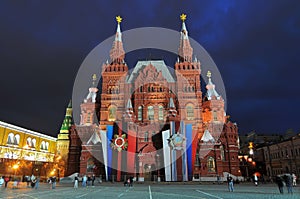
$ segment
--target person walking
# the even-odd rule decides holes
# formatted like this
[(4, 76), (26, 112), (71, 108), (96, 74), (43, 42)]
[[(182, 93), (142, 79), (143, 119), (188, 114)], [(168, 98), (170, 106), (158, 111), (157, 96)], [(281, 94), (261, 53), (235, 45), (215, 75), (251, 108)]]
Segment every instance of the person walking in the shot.
[(294, 186), (298, 185), (296, 183), (297, 177), (293, 172), (292, 176), (293, 180), (293, 186)]
[(10, 180), (10, 177), (6, 176), (7, 177), (4, 177), (5, 188), (7, 188), (7, 185)]
[(254, 174), (254, 182), (255, 186), (258, 186), (258, 178), (256, 174)]
[(275, 179), (275, 181), (278, 186), (280, 193), (281, 194), (283, 194), (283, 185), (284, 187), (283, 178), (282, 180), (281, 176), (277, 175)]
[(55, 189), (56, 187), (56, 176), (53, 176), (51, 180), (52, 185), (52, 189)]
[(233, 180), (232, 176), (231, 176), (229, 173), (227, 177), (228, 187), (229, 191), (232, 192), (234, 191)]
[(31, 184), (31, 188), (34, 188), (35, 187), (36, 177), (32, 174), (31, 178), (30, 176)]
[(74, 181), (74, 189), (77, 190), (78, 188), (78, 176), (75, 176)]
[(293, 194), (292, 185), (292, 175), (289, 174), (285, 174), (284, 176), (284, 180), (289, 194), (290, 193)]
[(96, 178), (94, 173), (92, 176), (92, 185), (94, 188), (94, 182)]
[(130, 176), (129, 181), (129, 186), (132, 187), (133, 185), (133, 178), (134, 177)]
[(87, 180), (87, 186), (88, 188), (91, 184), (91, 177), (92, 176), (88, 175)]
[(4, 183), (4, 178), (3, 180), (2, 176), (0, 176), (0, 186), (1, 188)]
[(87, 176), (85, 174), (82, 179), (82, 187), (86, 187), (87, 180)]
[(38, 177), (36, 177), (35, 183), (35, 187), (33, 188), (38, 189), (39, 187), (40, 178)]

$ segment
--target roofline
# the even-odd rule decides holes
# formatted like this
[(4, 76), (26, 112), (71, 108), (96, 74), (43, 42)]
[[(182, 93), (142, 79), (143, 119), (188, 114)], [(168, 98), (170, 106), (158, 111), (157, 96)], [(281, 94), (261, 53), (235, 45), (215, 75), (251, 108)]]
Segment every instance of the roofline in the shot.
[(9, 128), (9, 129), (18, 131), (22, 132), (26, 134), (34, 135), (40, 137), (46, 138), (50, 140), (54, 141), (58, 140), (54, 137), (50, 136), (37, 132), (27, 129), (11, 124), (1, 121), (0, 122), (0, 126), (5, 128)]

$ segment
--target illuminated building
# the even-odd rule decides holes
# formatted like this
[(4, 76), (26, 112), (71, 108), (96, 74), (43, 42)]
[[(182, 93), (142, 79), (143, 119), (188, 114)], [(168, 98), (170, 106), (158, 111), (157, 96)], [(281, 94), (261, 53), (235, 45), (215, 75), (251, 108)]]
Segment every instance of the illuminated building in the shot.
[(80, 121), (69, 133), (75, 135), (74, 139), (81, 138), (80, 163), (78, 170), (81, 174), (92, 174), (101, 175), (108, 180), (114, 179), (118, 181), (124, 180), (124, 175), (134, 175), (138, 181), (149, 181), (158, 176), (165, 181), (183, 181), (204, 179), (209, 180), (216, 180), (217, 176), (224, 177), (228, 172), (239, 177), (238, 142), (238, 129), (236, 123), (230, 122), (224, 108), (224, 100), (218, 93), (213, 82), (211, 73), (207, 71), (208, 82), (206, 86), (205, 95), (202, 94), (200, 78), (201, 72), (201, 63), (193, 57), (193, 49), (190, 43), (185, 21), (187, 15), (181, 15), (182, 25), (179, 42), (178, 59), (174, 67), (174, 75), (170, 72), (163, 60), (156, 60), (138, 61), (130, 75), (125, 60), (120, 24), (122, 19), (117, 17), (117, 30), (110, 53), (110, 62), (103, 64), (101, 74), (102, 78), (101, 93), (97, 101), (98, 89), (96, 83), (96, 75), (93, 75), (93, 83), (86, 98), (80, 106), (81, 110)]
[[(12, 175), (14, 168), (18, 170), (17, 175), (30, 175), (33, 173), (37, 175), (46, 176), (48, 175), (47, 170), (51, 167), (51, 163), (53, 162), (56, 150), (56, 138), (37, 132), (20, 127), (0, 121), (0, 156), (1, 160), (0, 173), (4, 175)], [(17, 163), (19, 166), (15, 166)]]

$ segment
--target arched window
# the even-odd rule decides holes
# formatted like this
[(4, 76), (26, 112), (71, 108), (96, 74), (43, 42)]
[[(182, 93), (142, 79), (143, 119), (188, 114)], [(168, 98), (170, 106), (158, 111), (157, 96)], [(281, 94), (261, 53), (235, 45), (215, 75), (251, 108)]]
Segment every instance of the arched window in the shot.
[(91, 123), (91, 113), (89, 111), (87, 114), (87, 118), (86, 123)]
[(187, 105), (186, 108), (187, 119), (190, 120), (194, 119), (194, 109), (192, 105)]
[(224, 161), (225, 161), (225, 155), (224, 146), (222, 145), (220, 146), (221, 156), (221, 160)]
[(45, 149), (46, 150), (50, 149), (49, 148), (49, 142), (46, 142)]
[(31, 143), (32, 139), (29, 137), (28, 136), (26, 143), (28, 147), (32, 147), (32, 141)]
[(142, 117), (143, 112), (142, 114), (143, 110), (142, 106), (139, 106), (138, 109), (138, 121), (142, 121), (142, 120), (143, 115)]
[(14, 143), (15, 145), (19, 145), (20, 139), (20, 135), (18, 134), (16, 135), (15, 135), (14, 139)]
[(207, 165), (209, 173), (210, 172), (215, 172), (215, 162), (213, 157), (209, 157), (207, 161)]
[(154, 120), (154, 110), (153, 106), (148, 106), (148, 120)]
[(108, 110), (108, 120), (111, 121), (115, 121), (116, 119), (116, 113), (117, 109), (116, 106), (112, 105), (111, 105)]
[(142, 92), (143, 92), (143, 87), (141, 85), (139, 91)]
[(159, 107), (158, 118), (159, 120), (163, 120), (164, 118), (164, 110), (163, 106), (160, 105)]
[(40, 148), (41, 150), (45, 150), (45, 142), (43, 141), (42, 140)]
[(89, 158), (87, 162), (87, 172), (93, 172), (95, 167), (95, 164), (93, 159), (91, 158)]
[(148, 132), (145, 132), (144, 137), (144, 142), (148, 142), (148, 136), (149, 136)]
[(7, 144), (14, 144), (14, 134), (13, 133), (9, 133), (8, 137)]
[(36, 145), (36, 139), (32, 139), (31, 143), (32, 143), (31, 145), (34, 149)]
[(214, 109), (213, 114), (213, 119), (214, 121), (218, 121), (217, 113)]

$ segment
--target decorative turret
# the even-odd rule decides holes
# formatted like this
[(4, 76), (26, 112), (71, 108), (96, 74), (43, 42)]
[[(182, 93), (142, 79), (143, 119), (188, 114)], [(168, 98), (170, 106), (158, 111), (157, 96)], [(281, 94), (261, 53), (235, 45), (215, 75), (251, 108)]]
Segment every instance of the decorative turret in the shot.
[(224, 123), (226, 119), (225, 117), (226, 115), (224, 108), (224, 102), (223, 98), (219, 95), (215, 88), (215, 86), (212, 81), (211, 77), (212, 75), (210, 71), (207, 72), (208, 82), (206, 86), (207, 92), (203, 100), (203, 112), (202, 114), (203, 118), (203, 122), (206, 123), (215, 122), (219, 122)]
[(97, 86), (96, 83), (97, 78), (96, 74), (93, 74), (92, 79), (92, 85), (89, 89), (89, 93), (85, 99), (84, 102), (86, 102), (90, 101), (94, 103), (96, 102), (96, 100), (98, 89), (95, 87)]
[(193, 49), (192, 48), (189, 41), (188, 32), (185, 24), (186, 16), (187, 15), (183, 14), (179, 16), (182, 21), (182, 28), (180, 34), (181, 35), (180, 40), (180, 44), (178, 52), (180, 62), (192, 62)]
[(64, 119), (60, 130), (60, 134), (69, 134), (69, 129), (73, 123), (72, 120), (72, 104), (71, 99), (66, 110), (65, 118)]
[(89, 89), (89, 93), (85, 99), (84, 98), (84, 103), (81, 104), (81, 119), (80, 124), (83, 125), (90, 125), (96, 123), (97, 123), (97, 116), (96, 114), (100, 104), (96, 103), (96, 99), (98, 90), (96, 87), (96, 82), (97, 78), (96, 74), (93, 74), (92, 79), (92, 85)]
[(119, 16), (116, 17), (117, 25), (117, 29), (114, 42), (113, 43), (112, 48), (110, 52), (110, 55), (111, 63), (116, 63), (121, 64), (119, 63), (124, 63), (125, 53), (124, 48), (123, 50), (122, 35), (120, 25), (121, 21), (122, 23), (122, 18)]
[(214, 98), (219, 100), (220, 98), (221, 100), (221, 97), (217, 92), (215, 89), (215, 85), (213, 83), (211, 79), (211, 72), (209, 71), (207, 72), (208, 82), (206, 86), (207, 91), (206, 96), (207, 100), (210, 100)]

